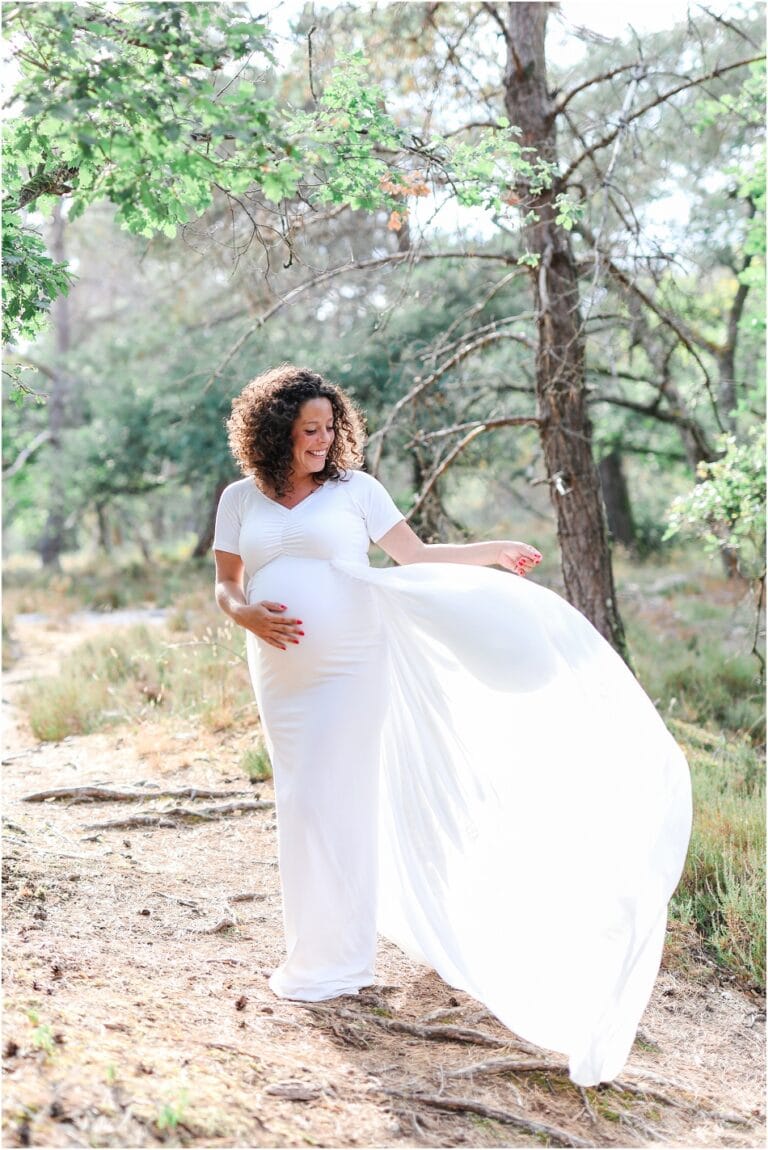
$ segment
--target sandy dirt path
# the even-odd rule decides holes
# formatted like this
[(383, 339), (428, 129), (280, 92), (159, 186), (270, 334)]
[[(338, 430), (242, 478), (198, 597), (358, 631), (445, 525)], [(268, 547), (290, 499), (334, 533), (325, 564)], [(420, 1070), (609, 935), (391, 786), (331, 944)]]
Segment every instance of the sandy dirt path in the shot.
[[(265, 980), (280, 958), (282, 942), (274, 815), (271, 805), (213, 819), (190, 819), (153, 827), (99, 828), (92, 825), (131, 815), (272, 799), (270, 784), (251, 786), (236, 767), (244, 738), (160, 722), (41, 745), (35, 742), (15, 701), (36, 676), (62, 666), (88, 627), (32, 621), (17, 625), (18, 657), (5, 677), (3, 1145), (140, 1147), (164, 1144), (204, 1147), (491, 1146), (533, 1145), (747, 1147), (764, 1145), (764, 1016), (762, 1002), (711, 965), (684, 931), (671, 932), (665, 963), (621, 1083), (581, 1092), (563, 1074), (563, 1059), (520, 1042), (475, 1002), (382, 941), (374, 989), (313, 1008), (274, 999)], [(96, 785), (136, 791), (130, 802), (26, 802), (23, 797), (42, 789)], [(167, 791), (193, 787), (226, 793), (220, 798), (169, 797)], [(488, 1063), (506, 1059), (506, 1071)]]

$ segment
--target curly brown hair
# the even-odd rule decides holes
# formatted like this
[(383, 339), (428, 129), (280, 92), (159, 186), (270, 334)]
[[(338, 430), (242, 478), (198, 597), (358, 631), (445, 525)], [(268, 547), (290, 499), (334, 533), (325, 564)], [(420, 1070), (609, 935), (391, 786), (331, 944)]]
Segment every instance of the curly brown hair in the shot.
[(229, 446), (244, 475), (251, 475), (281, 498), (289, 491), (292, 454), (291, 430), (303, 403), (314, 398), (325, 398), (330, 402), (333, 412), (334, 439), (322, 470), (312, 476), (316, 483), (340, 479), (344, 470), (359, 468), (363, 461), (362, 445), (365, 435), (363, 416), (350, 397), (338, 387), (311, 370), (285, 363), (254, 378), (233, 401), (231, 415), (227, 423)]

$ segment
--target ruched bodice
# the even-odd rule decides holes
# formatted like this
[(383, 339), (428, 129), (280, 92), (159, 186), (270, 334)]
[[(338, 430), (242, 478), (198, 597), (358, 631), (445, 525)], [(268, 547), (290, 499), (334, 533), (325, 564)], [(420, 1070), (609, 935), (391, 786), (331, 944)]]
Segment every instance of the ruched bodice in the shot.
[(351, 471), (338, 480), (327, 482), (290, 510), (267, 497), (251, 478), (247, 478), (230, 485), (223, 494), (219, 510), (215, 547), (239, 554), (244, 562), (247, 583), (259, 569), (279, 557), (328, 560), (337, 559), (366, 564), (370, 539), (380, 539), (402, 516), (381, 486), (366, 473)]

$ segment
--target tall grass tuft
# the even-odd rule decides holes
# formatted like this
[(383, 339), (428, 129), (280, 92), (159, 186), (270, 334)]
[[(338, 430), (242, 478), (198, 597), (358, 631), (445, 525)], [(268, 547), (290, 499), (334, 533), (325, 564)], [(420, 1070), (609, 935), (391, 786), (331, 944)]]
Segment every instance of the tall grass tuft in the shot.
[(240, 759), (240, 766), (251, 782), (261, 782), (272, 778), (272, 766), (265, 746), (260, 742), (256, 747), (245, 750)]
[(693, 924), (717, 961), (753, 984), (764, 987), (766, 951), (765, 906), (766, 877), (764, 779), (761, 761), (747, 739), (722, 735), (679, 720), (669, 724), (687, 753), (692, 775), (694, 802), (694, 821), (692, 839), (684, 873), (672, 904), (672, 912), (680, 921)]

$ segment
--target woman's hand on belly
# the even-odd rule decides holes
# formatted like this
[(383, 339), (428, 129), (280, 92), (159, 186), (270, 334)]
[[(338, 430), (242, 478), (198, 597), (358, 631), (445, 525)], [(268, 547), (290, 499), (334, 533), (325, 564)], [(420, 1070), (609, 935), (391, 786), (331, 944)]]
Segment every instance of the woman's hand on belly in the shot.
[(288, 608), (284, 605), (267, 600), (240, 606), (235, 617), (236, 622), (269, 645), (285, 650), (288, 642), (298, 644), (300, 636), (305, 635), (301, 629), (302, 623), (300, 619), (287, 617), (283, 614)]

